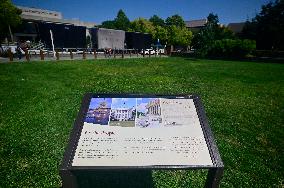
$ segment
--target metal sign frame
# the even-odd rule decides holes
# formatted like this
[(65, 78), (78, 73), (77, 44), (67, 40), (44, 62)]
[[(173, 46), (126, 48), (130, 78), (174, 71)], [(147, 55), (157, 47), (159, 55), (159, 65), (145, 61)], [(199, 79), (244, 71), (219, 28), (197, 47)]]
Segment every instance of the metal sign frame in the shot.
[[(76, 178), (76, 174), (84, 171), (93, 172), (109, 170), (114, 171), (141, 170), (151, 170), (164, 169), (169, 170), (173, 169), (177, 170), (196, 169), (208, 169), (208, 173), (205, 187), (218, 187), (223, 174), (224, 166), (211, 130), (209, 126), (205, 111), (200, 98), (198, 95), (147, 95), (125, 94), (96, 94), (88, 93), (84, 95), (80, 110), (77, 117), (70, 135), (69, 141), (65, 151), (64, 156), (60, 168), (60, 175), (62, 179), (63, 187), (78, 187)], [(197, 112), (197, 113), (210, 156), (213, 164), (212, 166), (202, 165), (159, 165), (137, 166), (79, 166), (73, 167), (72, 163), (79, 140), (83, 126), (84, 122), (84, 118), (88, 110), (88, 108), (92, 97), (99, 98), (154, 98), (183, 99), (193, 99)]]

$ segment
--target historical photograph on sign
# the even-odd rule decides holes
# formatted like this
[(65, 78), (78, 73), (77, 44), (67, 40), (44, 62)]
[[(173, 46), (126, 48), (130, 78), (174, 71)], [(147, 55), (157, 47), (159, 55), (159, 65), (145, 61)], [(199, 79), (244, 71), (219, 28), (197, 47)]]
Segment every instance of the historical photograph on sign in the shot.
[(92, 98), (90, 103), (89, 108), (84, 121), (88, 123), (91, 123), (101, 125), (108, 125), (110, 113), (112, 99), (110, 98)]
[(130, 127), (135, 127), (136, 108), (136, 98), (113, 98), (112, 101), (111, 109), (110, 120), (109, 125), (111, 126)]
[(137, 110), (136, 127), (147, 128), (145, 127), (150, 128), (161, 127), (162, 125), (161, 110), (160, 103), (160, 99), (158, 98), (137, 98)]

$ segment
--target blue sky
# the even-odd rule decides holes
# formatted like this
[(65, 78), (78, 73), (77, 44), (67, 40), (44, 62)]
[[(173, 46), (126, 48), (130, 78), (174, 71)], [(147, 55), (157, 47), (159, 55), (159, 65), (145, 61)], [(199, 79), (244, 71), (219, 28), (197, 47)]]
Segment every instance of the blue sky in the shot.
[(99, 106), (101, 102), (105, 102), (107, 103), (107, 107), (110, 108), (111, 106), (112, 99), (110, 98), (92, 98), (89, 106), (90, 109), (94, 109), (98, 107), (99, 107)]
[(112, 105), (111, 107), (115, 109), (116, 108), (129, 108), (136, 107), (136, 98), (113, 98), (112, 101)]
[(12, 0), (13, 3), (17, 5), (46, 9), (58, 11), (63, 13), (63, 17), (67, 19), (73, 19), (71, 18), (79, 19), (83, 21), (94, 22), (98, 24), (106, 20), (113, 20), (119, 9), (123, 9), (130, 20), (140, 17), (149, 18), (153, 15), (156, 14), (164, 19), (171, 15), (178, 14), (182, 16), (186, 20), (206, 18), (210, 12), (218, 14), (220, 22), (223, 24), (227, 24), (231, 22), (239, 22), (244, 21), (248, 18), (252, 18), (261, 10), (261, 5), (266, 4), (269, 0), (103, 0), (105, 1), (97, 0), (21, 0)]
[(146, 113), (147, 109), (146, 110), (146, 105), (151, 101), (157, 99), (155, 98), (138, 98), (137, 101), (137, 111), (141, 112)]

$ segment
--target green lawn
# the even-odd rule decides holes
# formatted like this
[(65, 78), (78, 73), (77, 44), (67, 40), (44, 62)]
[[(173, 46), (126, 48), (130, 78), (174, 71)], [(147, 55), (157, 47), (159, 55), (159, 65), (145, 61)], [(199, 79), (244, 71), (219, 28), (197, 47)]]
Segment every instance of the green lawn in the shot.
[[(65, 147), (75, 118), (79, 109), (83, 94), (87, 92), (102, 93), (179, 94), (195, 93), (200, 95), (203, 102), (225, 166), (224, 176), (220, 187), (283, 187), (284, 173), (283, 164), (284, 126), (284, 64), (277, 64), (211, 60), (202, 60), (178, 58), (144, 58), (146, 59), (104, 60), (16, 63), (0, 64), (0, 177), (0, 187), (60, 187), (61, 183), (58, 171)], [(178, 187), (201, 187), (206, 175), (205, 171), (156, 171), (152, 173), (155, 187), (167, 188)]]
[(135, 121), (110, 121), (109, 124), (110, 126), (114, 126), (129, 127), (135, 127)]

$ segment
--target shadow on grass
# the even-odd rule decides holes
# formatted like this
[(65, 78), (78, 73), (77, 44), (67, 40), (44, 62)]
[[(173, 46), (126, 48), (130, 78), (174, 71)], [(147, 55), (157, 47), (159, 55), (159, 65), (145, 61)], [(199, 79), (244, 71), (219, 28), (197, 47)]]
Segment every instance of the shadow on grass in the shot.
[(184, 58), (184, 60), (191, 61), (200, 61), (200, 59), (196, 58)]
[(81, 172), (82, 173), (76, 175), (77, 179), (78, 187), (86, 188), (93, 187), (111, 188), (115, 187), (116, 188), (152, 188), (155, 186), (153, 185), (152, 172), (149, 170), (142, 170), (136, 171), (132, 170), (129, 170), (125, 171), (111, 171)]
[(284, 58), (217, 58), (209, 57), (205, 58), (199, 57), (184, 57), (184, 60), (191, 61), (209, 60), (217, 60), (233, 62), (246, 62), (263, 63), (269, 63), (280, 64), (284, 64)]

